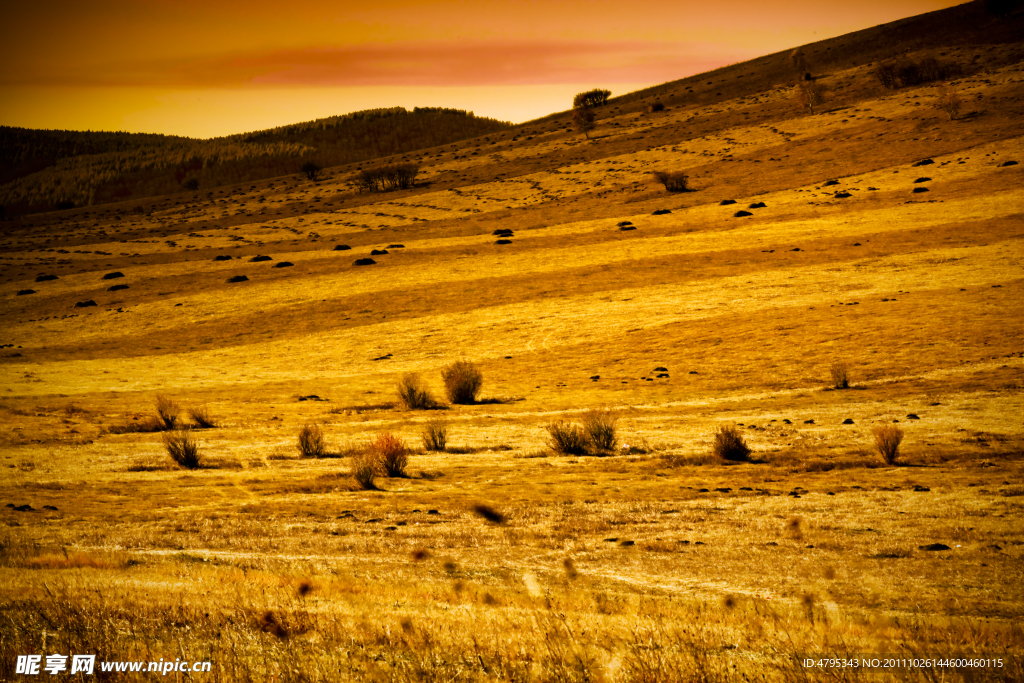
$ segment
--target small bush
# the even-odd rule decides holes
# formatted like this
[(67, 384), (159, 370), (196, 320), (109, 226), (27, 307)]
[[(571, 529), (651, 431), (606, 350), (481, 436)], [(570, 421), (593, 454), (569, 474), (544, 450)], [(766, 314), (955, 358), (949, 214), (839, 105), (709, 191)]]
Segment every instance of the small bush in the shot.
[(898, 454), (898, 450), (904, 436), (904, 432), (898, 427), (894, 425), (883, 425), (879, 424), (874, 426), (872, 429), (876, 446), (880, 454), (887, 465), (892, 465), (896, 464)]
[(196, 469), (200, 467), (202, 459), (197, 442), (191, 435), (190, 429), (167, 431), (163, 437), (164, 446), (172, 460), (181, 467), (188, 469)]
[(353, 478), (363, 489), (370, 490), (376, 490), (375, 480), (377, 475), (378, 465), (374, 456), (369, 453), (362, 452), (353, 454), (351, 462), (351, 474)]
[(545, 428), (550, 436), (550, 446), (557, 452), (568, 455), (582, 455), (586, 453), (587, 438), (583, 428), (579, 425), (560, 420), (549, 424)]
[(450, 402), (454, 404), (472, 404), (476, 402), (476, 397), (482, 385), (482, 375), (475, 365), (469, 361), (462, 360), (451, 364), (442, 371), (442, 378), (444, 382), (447, 396)]
[(396, 436), (388, 432), (384, 432), (379, 434), (371, 444), (368, 450), (375, 458), (380, 468), (387, 477), (405, 477), (409, 458), (408, 450), (403, 441)]
[(653, 174), (657, 182), (663, 184), (666, 190), (670, 192), (683, 192), (688, 191), (688, 176), (681, 172), (676, 172), (654, 171)]
[(442, 452), (446, 450), (447, 438), (447, 423), (442, 420), (430, 420), (425, 425), (421, 436), (425, 449), (429, 451)]
[(830, 369), (832, 384), (835, 389), (846, 389), (850, 387), (849, 378), (849, 369), (846, 361), (838, 360), (832, 363)]
[(947, 87), (943, 87), (940, 93), (937, 106), (948, 115), (950, 121), (958, 118), (962, 105), (962, 100), (957, 92)]
[(608, 411), (591, 410), (585, 415), (583, 421), (583, 427), (590, 445), (595, 449), (601, 451), (613, 451), (617, 445), (616, 424), (616, 418)]
[(407, 410), (424, 410), (436, 407), (437, 403), (417, 373), (405, 373), (396, 386), (399, 401)]
[(156, 411), (161, 422), (166, 430), (173, 430), (177, 428), (180, 411), (180, 407), (172, 400), (164, 396), (157, 396), (156, 401)]
[(298, 437), (298, 449), (303, 457), (319, 458), (324, 457), (326, 450), (326, 443), (324, 435), (320, 427), (315, 424), (306, 424), (300, 431)]
[(189, 416), (197, 428), (207, 429), (216, 427), (217, 425), (211, 416), (206, 406), (193, 406), (188, 409)]
[(648, 112), (652, 113), (664, 111), (665, 108), (663, 103), (659, 102), (654, 102), (648, 106)]
[(305, 162), (300, 169), (301, 173), (306, 176), (308, 180), (315, 181), (317, 180), (322, 169), (320, 166), (313, 162)]
[(736, 427), (729, 425), (720, 425), (717, 430), (714, 437), (713, 453), (718, 458), (730, 461), (749, 461), (751, 450)]

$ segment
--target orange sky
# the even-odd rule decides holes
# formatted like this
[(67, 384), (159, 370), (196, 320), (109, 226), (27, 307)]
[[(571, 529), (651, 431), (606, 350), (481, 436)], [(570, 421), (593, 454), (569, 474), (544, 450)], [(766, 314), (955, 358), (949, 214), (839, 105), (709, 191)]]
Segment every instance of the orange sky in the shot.
[(357, 3), (344, 0), (35, 0), (4, 8), (6, 34), (0, 46), (0, 124), (38, 128), (123, 130), (206, 137), (247, 131), (374, 107), (448, 106), (472, 110), (481, 115), (518, 122), (567, 108), (577, 91), (601, 85), (619, 94), (772, 52), (959, 3), (940, 0), (800, 0), (776, 3), (753, 0), (504, 0), (374, 0)]

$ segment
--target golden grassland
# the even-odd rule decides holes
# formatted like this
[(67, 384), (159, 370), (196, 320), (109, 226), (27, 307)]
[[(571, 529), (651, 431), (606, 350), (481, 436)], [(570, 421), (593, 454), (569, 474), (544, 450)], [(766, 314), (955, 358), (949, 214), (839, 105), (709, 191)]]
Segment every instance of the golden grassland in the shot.
[[(820, 114), (804, 115), (781, 88), (647, 114), (645, 101), (604, 108), (590, 142), (556, 118), (420, 154), (424, 183), (410, 191), (357, 195), (347, 191), (344, 170), (330, 169), (319, 183), (287, 178), (136, 205), (39, 216), (4, 225), (0, 259), (0, 417), (0, 518), (0, 678), (11, 679), (18, 654), (97, 654), (101, 660), (211, 660), (210, 680), (694, 681), (699, 680), (1022, 680), (1024, 518), (1023, 189), (1024, 136), (1024, 75), (1011, 46), (980, 47), (978, 71), (952, 84), (971, 104), (957, 121), (935, 108), (938, 86), (881, 92), (864, 66), (825, 75), (832, 99)], [(143, 431), (158, 395), (208, 410), (218, 426), (195, 431), (205, 465), (181, 470), (168, 458), (160, 432)], [(874, 672), (806, 670), (804, 654), (1001, 656), (1003, 668)], [(484, 373), (481, 401), (420, 412), (397, 409), (396, 382), (416, 371), (440, 398), (442, 367), (468, 358)], [(617, 448), (595, 456), (561, 456), (548, 444), (547, 424), (605, 407), (617, 418)], [(407, 477), (377, 479), (378, 490), (362, 490), (349, 475), (355, 457), (380, 432), (395, 433), (413, 448)], [(750, 462), (725, 462), (710, 455), (716, 427), (736, 424), (753, 451)], [(896, 465), (886, 465), (873, 447), (872, 426), (896, 422), (906, 433)], [(299, 458), (297, 434), (308, 423), (324, 429), (329, 457)], [(669, 195), (650, 180), (655, 169), (686, 170), (696, 191)], [(449, 426), (446, 452), (419, 449), (423, 427), (441, 417)], [(852, 388), (832, 390), (828, 370), (837, 359), (849, 365)], [(388, 249), (372, 267), (351, 265), (374, 249)], [(497, 229), (512, 229), (511, 244), (495, 245)]]

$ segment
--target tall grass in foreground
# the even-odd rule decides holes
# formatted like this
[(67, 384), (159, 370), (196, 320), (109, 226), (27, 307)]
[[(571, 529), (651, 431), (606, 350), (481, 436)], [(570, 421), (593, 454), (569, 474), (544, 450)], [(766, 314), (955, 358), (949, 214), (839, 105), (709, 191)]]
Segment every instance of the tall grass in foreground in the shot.
[(211, 416), (206, 405), (202, 406), (193, 406), (187, 409), (189, 416), (196, 428), (207, 429), (218, 427), (215, 421)]
[[(236, 590), (197, 594), (194, 586), (168, 582), (168, 588), (144, 601), (67, 582), (49, 582), (39, 596), (9, 603), (0, 628), (0, 680), (21, 680), (14, 672), (18, 655), (35, 652), (116, 653), (120, 658), (150, 662), (172, 655), (188, 661), (211, 661), (212, 669), (200, 677), (210, 683), (265, 681), (323, 683), (330, 681), (395, 681), (406, 683), (447, 680), (481, 683), (607, 681), (611, 683), (720, 683), (749, 680), (777, 683), (851, 680), (830, 670), (803, 668), (801, 656), (836, 652), (895, 653), (910, 659), (932, 652), (997, 653), (1003, 668), (923, 668), (893, 676), (872, 674), (871, 680), (962, 681), (1016, 681), (1024, 676), (1015, 629), (997, 625), (978, 630), (943, 619), (931, 622), (924, 618), (893, 621), (884, 629), (865, 628), (864, 622), (849, 617), (830, 619), (810, 594), (792, 604), (743, 597), (711, 602), (675, 597), (619, 601), (599, 588), (538, 586), (536, 595), (493, 578), (478, 587), (444, 581), (393, 582), (328, 574), (314, 577), (320, 609), (307, 609), (298, 578), (288, 574), (290, 568), (256, 561)], [(217, 586), (238, 576), (238, 568), (210, 566), (193, 578)], [(266, 584), (298, 586), (290, 591), (266, 591)]]
[(163, 443), (172, 460), (181, 467), (188, 469), (198, 469), (201, 465), (202, 458), (197, 441), (192, 436), (190, 428), (166, 432), (163, 436)]

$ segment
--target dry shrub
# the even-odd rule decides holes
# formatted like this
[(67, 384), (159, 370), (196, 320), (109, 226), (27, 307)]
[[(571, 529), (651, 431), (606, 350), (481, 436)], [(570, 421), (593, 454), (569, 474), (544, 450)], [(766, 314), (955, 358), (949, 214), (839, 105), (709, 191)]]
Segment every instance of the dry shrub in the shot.
[(898, 450), (904, 436), (903, 430), (894, 425), (886, 425), (878, 424), (873, 427), (872, 431), (877, 449), (887, 465), (892, 465), (896, 464), (898, 454)]
[(197, 428), (208, 429), (218, 426), (210, 415), (207, 406), (193, 406), (188, 409), (189, 416)]
[(581, 455), (586, 453), (587, 438), (583, 428), (579, 425), (560, 420), (548, 424), (545, 428), (550, 436), (550, 446), (557, 452), (569, 455)]
[(197, 441), (192, 437), (190, 428), (166, 432), (163, 437), (163, 442), (171, 459), (181, 467), (188, 469), (196, 469), (200, 467), (202, 458)]
[(482, 374), (472, 362), (464, 360), (453, 362), (442, 371), (442, 376), (449, 401), (454, 404), (472, 404), (476, 402), (476, 396), (482, 386)]
[(847, 363), (842, 360), (837, 360), (832, 363), (830, 370), (832, 384), (835, 389), (846, 389), (850, 387), (849, 378), (849, 368)]
[(173, 430), (177, 428), (180, 411), (180, 407), (175, 402), (169, 398), (161, 395), (156, 397), (156, 410), (159, 418), (165, 430)]
[(652, 174), (657, 182), (661, 183), (668, 192), (684, 192), (688, 191), (688, 176), (681, 172), (654, 171)]
[(315, 424), (306, 424), (300, 431), (298, 437), (298, 449), (303, 457), (322, 458), (326, 453), (326, 441), (323, 433), (320, 427)]
[(615, 449), (617, 443), (616, 426), (617, 418), (610, 412), (606, 410), (591, 410), (584, 415), (583, 422), (583, 427), (590, 445), (595, 449), (601, 451), (610, 451)]
[(950, 121), (958, 118), (962, 105), (962, 100), (956, 91), (947, 87), (945, 87), (940, 90), (937, 106), (948, 115)]
[(713, 452), (715, 456), (721, 459), (731, 461), (749, 461), (751, 450), (747, 445), (738, 429), (732, 425), (720, 425), (717, 429), (714, 437)]
[(434, 408), (437, 404), (425, 384), (417, 373), (407, 373), (402, 376), (396, 387), (400, 403), (408, 410), (424, 410)]
[(370, 490), (376, 490), (375, 479), (377, 475), (377, 465), (376, 458), (370, 453), (365, 452), (353, 454), (351, 462), (351, 474), (353, 478), (363, 489)]
[(425, 449), (429, 451), (442, 452), (446, 450), (447, 440), (447, 423), (443, 420), (430, 420), (425, 425), (421, 436)]
[(380, 468), (387, 477), (407, 477), (406, 468), (408, 464), (409, 454), (407, 447), (401, 439), (389, 432), (381, 432), (371, 443), (368, 450), (375, 458)]

